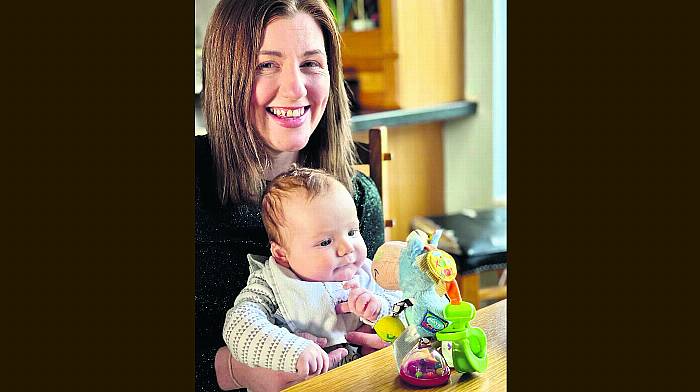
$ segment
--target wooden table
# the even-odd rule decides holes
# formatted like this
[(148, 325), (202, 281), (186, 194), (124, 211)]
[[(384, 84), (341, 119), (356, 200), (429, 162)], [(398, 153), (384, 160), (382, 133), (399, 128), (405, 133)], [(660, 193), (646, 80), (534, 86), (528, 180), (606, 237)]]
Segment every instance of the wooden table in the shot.
[(400, 380), (391, 347), (380, 350), (322, 375), (317, 376), (286, 389), (285, 392), (304, 391), (317, 391), (321, 392), (336, 391), (413, 391), (417, 390), (428, 391), (506, 391), (506, 316), (507, 300), (503, 300), (477, 311), (475, 318), (470, 324), (484, 329), (487, 339), (488, 366), (485, 373), (464, 374), (453, 371), (449, 383), (443, 386), (434, 388), (418, 388), (405, 384)]

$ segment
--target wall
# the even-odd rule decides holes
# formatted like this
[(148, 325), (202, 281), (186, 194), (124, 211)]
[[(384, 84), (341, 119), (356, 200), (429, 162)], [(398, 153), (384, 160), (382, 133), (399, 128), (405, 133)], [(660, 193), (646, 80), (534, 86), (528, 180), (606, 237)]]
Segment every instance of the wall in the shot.
[(445, 213), (459, 213), (463, 208), (484, 208), (493, 206), (493, 68), (492, 64), (493, 50), (493, 0), (465, 0), (465, 98), (479, 102), (476, 114), (466, 119), (446, 122), (443, 131), (443, 148), (445, 160)]
[(195, 0), (195, 47), (201, 47), (209, 18), (213, 12), (213, 8), (214, 9), (219, 0)]
[(493, 163), (493, 197), (498, 203), (505, 204), (507, 193), (507, 70), (507, 0), (494, 0), (493, 4), (493, 57), (494, 61), (493, 94), (493, 148), (494, 152)]

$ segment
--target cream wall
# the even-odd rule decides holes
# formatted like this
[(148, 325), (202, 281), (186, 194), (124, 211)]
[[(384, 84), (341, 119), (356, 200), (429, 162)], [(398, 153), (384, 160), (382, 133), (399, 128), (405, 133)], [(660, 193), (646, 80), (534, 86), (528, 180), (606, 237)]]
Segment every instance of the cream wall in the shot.
[(218, 4), (219, 0), (195, 0), (195, 47), (201, 47), (208, 22), (209, 18), (213, 12), (214, 8)]
[(493, 15), (493, 0), (465, 0), (465, 98), (478, 102), (477, 114), (465, 119), (446, 122), (443, 131), (443, 148), (445, 160), (445, 213), (458, 213), (465, 208), (484, 208), (493, 206), (493, 136), (492, 132), (493, 126), (492, 106), (493, 98), (492, 59)]

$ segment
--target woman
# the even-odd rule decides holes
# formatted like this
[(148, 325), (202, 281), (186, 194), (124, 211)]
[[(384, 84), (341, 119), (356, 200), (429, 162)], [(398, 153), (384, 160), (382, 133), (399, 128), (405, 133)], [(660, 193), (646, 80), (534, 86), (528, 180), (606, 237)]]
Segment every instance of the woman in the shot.
[[(203, 108), (209, 135), (196, 137), (195, 213), (196, 217), (196, 280), (195, 287), (196, 317), (196, 390), (201, 391), (218, 391), (214, 369), (215, 354), (219, 365), (226, 363), (224, 374), (220, 365), (217, 369), (220, 385), (227, 389), (237, 386), (229, 376), (233, 374), (240, 384), (252, 389), (279, 389), (288, 382), (296, 380), (293, 375), (261, 369), (249, 369), (232, 359), (225, 348), (216, 353), (223, 342), (221, 334), (225, 313), (246, 282), (249, 274), (246, 253), (269, 255), (269, 243), (262, 223), (259, 204), (265, 183), (294, 163), (327, 170), (335, 175), (353, 192), (362, 235), (366, 242), (370, 259), (384, 240), (381, 202), (376, 188), (369, 178), (351, 169), (356, 156), (351, 136), (348, 99), (343, 85), (339, 35), (327, 5), (321, 0), (222, 0), (215, 9), (206, 33), (203, 51)], [(360, 333), (348, 337), (348, 341), (377, 347), (381, 345), (375, 336)]]

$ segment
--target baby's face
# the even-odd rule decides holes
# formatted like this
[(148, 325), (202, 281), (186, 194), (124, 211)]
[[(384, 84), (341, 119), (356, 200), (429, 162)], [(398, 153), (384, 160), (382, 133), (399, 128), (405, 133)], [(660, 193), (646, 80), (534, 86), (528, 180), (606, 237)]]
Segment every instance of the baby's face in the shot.
[(291, 269), (302, 279), (308, 281), (345, 281), (352, 278), (366, 259), (367, 249), (359, 230), (359, 223), (354, 203), (348, 191), (339, 183), (334, 183), (327, 192), (308, 201), (304, 192), (296, 192), (284, 201), (284, 212), (285, 222), (282, 229), (287, 257)]

